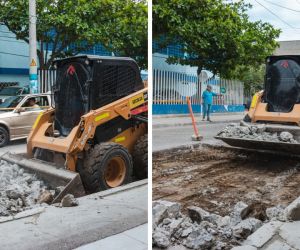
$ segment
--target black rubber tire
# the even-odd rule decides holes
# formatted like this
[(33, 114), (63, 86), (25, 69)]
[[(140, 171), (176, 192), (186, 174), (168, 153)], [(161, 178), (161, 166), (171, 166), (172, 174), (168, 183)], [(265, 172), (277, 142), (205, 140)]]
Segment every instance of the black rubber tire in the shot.
[(134, 176), (135, 176), (139, 179), (144, 179), (148, 177), (148, 134), (145, 134), (137, 141), (134, 147), (133, 156), (133, 170)]
[(9, 137), (9, 133), (5, 127), (1, 126), (0, 127), (0, 147), (4, 147), (5, 146), (9, 143), (10, 139)]
[(83, 161), (82, 167), (78, 168), (79, 173), (81, 177), (83, 184), (87, 192), (92, 193), (112, 188), (106, 183), (104, 174), (107, 168), (107, 165), (110, 160), (115, 157), (121, 157), (125, 164), (125, 171), (126, 171), (124, 179), (119, 186), (132, 182), (132, 175), (133, 167), (132, 158), (127, 149), (121, 145), (116, 143), (110, 142), (95, 145), (86, 155)]

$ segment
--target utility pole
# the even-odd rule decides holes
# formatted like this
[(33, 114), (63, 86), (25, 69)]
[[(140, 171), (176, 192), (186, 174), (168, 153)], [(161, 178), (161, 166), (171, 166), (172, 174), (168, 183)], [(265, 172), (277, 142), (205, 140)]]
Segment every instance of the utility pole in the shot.
[(37, 21), (36, 14), (36, 0), (29, 0), (29, 42), (30, 68), (29, 72), (30, 88), (30, 93), (38, 93), (38, 84), (37, 65), (37, 49), (36, 28), (36, 19)]

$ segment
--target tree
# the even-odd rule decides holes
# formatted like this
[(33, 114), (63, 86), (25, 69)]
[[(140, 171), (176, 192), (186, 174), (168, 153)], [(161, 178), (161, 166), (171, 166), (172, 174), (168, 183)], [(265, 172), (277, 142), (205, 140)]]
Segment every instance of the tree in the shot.
[(242, 66), (238, 67), (236, 71), (233, 75), (234, 78), (238, 78), (240, 80), (244, 83), (244, 91), (251, 96), (252, 96), (258, 91), (263, 89), (264, 87), (265, 66), (265, 64), (261, 64), (261, 65), (252, 66), (248, 67)]
[[(135, 58), (143, 69), (147, 63), (147, 5), (146, 0), (135, 1), (129, 0), (37, 0), (37, 28), (38, 56), (40, 68), (48, 69), (55, 59), (78, 54), (91, 48), (96, 44), (101, 44), (109, 51), (117, 53), (120, 56), (129, 56)], [(0, 0), (0, 23), (4, 24), (9, 30), (15, 34), (17, 39), (22, 40), (28, 43), (29, 30), (28, 21), (28, 0)]]
[(265, 57), (271, 54), (278, 44), (275, 40), (280, 35), (280, 30), (276, 29), (271, 25), (261, 21), (251, 22), (246, 12), (251, 6), (246, 4), (242, 1), (234, 2), (227, 2), (220, 0), (154, 0), (153, 3), (153, 36), (160, 44), (161, 49), (171, 43), (183, 44), (182, 49), (186, 56), (182, 58), (171, 57), (167, 59), (169, 63), (179, 63), (185, 65), (196, 66), (199, 70), (206, 69), (211, 71), (224, 77), (231, 77), (235, 72), (236, 68), (242, 65), (247, 66), (258, 65), (264, 62)]

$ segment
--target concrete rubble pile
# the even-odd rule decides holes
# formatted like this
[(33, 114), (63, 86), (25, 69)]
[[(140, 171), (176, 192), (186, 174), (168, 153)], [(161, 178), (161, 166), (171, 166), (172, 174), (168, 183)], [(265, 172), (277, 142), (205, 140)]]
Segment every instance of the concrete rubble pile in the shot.
[(294, 143), (299, 143), (298, 141), (294, 139), (294, 136), (290, 133), (286, 131), (280, 132), (267, 132), (266, 130), (266, 126), (263, 124), (249, 125), (244, 122), (239, 123), (241, 124), (236, 124), (234, 123), (230, 124), (221, 131), (218, 135), (218, 136), (226, 138), (237, 138), (254, 140), (261, 141), (281, 142)]
[(262, 226), (269, 221), (278, 220), (284, 221), (292, 218), (286, 215), (292, 213), (288, 209), (281, 205), (266, 209), (267, 220), (263, 221), (249, 216), (251, 207), (241, 201), (236, 204), (230, 214), (226, 216), (221, 216), (217, 214), (211, 213), (199, 207), (191, 206), (187, 208), (187, 215), (183, 214), (181, 206), (179, 203), (161, 200), (154, 201), (152, 206), (153, 220), (152, 226), (153, 230), (152, 236), (153, 240), (153, 246), (160, 248), (167, 248), (176, 245), (182, 245), (189, 249), (230, 249), (235, 246), (241, 245), (244, 240)]
[(24, 170), (15, 164), (11, 164), (5, 161), (1, 160), (0, 163), (0, 216), (9, 216), (28, 209), (33, 208), (41, 204), (50, 203), (53, 199), (55, 195), (55, 190), (49, 190), (43, 181), (39, 180), (36, 176), (29, 173), (24, 172)]

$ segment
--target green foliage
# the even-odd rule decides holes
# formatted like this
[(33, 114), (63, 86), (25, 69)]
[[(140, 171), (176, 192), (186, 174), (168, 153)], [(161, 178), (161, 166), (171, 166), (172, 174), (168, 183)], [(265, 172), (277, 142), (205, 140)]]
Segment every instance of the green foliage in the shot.
[[(49, 68), (54, 59), (77, 54), (90, 48), (94, 45), (100, 43), (108, 50), (112, 52), (117, 52), (121, 56), (129, 56), (135, 58), (143, 69), (147, 67), (147, 4), (146, 0), (137, 1), (131, 0), (37, 0), (37, 37), (39, 48), (38, 55), (41, 68)], [(0, 2), (0, 22), (7, 26), (9, 30), (15, 34), (18, 39), (28, 42), (28, 0), (6, 0)], [(47, 54), (49, 43), (53, 44), (53, 50), (51, 55)]]
[(265, 64), (261, 64), (261, 65), (247, 67), (243, 66), (238, 67), (233, 77), (239, 79), (244, 83), (244, 87), (245, 93), (247, 93), (251, 96), (252, 96), (258, 91), (263, 89), (264, 87), (265, 68)]
[[(280, 35), (280, 30), (276, 29), (271, 25), (261, 21), (251, 22), (246, 12), (251, 6), (244, 4), (244, 1), (233, 2), (218, 0), (153, 0), (153, 36), (155, 40), (164, 40), (160, 45), (161, 48), (172, 42), (178, 43), (183, 45), (183, 51), (188, 55), (184, 58), (178, 58), (172, 57), (168, 58), (168, 62), (173, 63), (179, 63), (184, 65), (197, 66), (199, 70), (206, 69), (211, 71), (224, 77), (231, 77), (235, 74), (236, 68), (242, 65), (246, 67), (263, 63), (266, 56), (271, 54), (278, 44), (275, 40)], [(164, 39), (159, 38), (164, 37)]]

